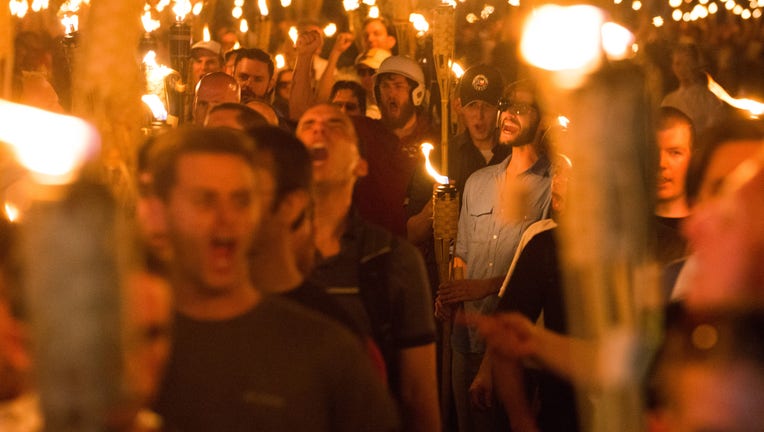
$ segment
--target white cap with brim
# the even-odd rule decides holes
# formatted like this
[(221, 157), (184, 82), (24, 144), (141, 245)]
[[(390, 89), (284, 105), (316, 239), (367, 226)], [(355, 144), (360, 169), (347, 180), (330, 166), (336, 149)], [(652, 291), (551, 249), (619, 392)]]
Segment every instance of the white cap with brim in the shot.
[(194, 44), (191, 48), (192, 52), (195, 50), (201, 49), (206, 50), (211, 52), (215, 55), (221, 55), (221, 46), (218, 42), (210, 40), (211, 41), (200, 41)]

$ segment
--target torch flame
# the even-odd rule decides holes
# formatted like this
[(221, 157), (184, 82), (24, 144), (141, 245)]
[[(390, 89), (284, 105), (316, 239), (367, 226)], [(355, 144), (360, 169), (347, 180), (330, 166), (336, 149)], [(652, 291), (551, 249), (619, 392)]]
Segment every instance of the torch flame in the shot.
[(150, 9), (146, 9), (141, 17), (142, 24), (144, 29), (146, 33), (150, 33), (156, 30), (160, 27), (160, 20), (153, 20)]
[(267, 3), (267, 0), (258, 0), (258, 6), (260, 13), (261, 17), (265, 17), (269, 15), (269, 11)]
[(180, 22), (185, 20), (186, 15), (191, 12), (192, 6), (190, 0), (175, 0), (175, 4), (172, 8), (173, 13), (176, 15), (176, 20)]
[(721, 100), (734, 107), (739, 109), (748, 111), (754, 118), (764, 114), (764, 103), (745, 98), (741, 99), (737, 99), (730, 96), (724, 88), (716, 82), (713, 79), (709, 74), (707, 74), (708, 82), (708, 89)]
[(167, 112), (161, 100), (157, 95), (153, 94), (146, 94), (141, 97), (142, 102), (148, 106), (156, 120), (166, 121), (167, 117)]
[(427, 172), (440, 184), (448, 184), (449, 180), (447, 176), (440, 175), (434, 168), (431, 164), (429, 154), (435, 148), (430, 142), (426, 142), (421, 144), (420, 148), (425, 157), (425, 167)]
[[(47, 184), (64, 184), (72, 181), (83, 164), (100, 150), (100, 136), (94, 127), (79, 118), (58, 114), (27, 106), (0, 100), (0, 116), (8, 127), (0, 128), (0, 140), (8, 144), (19, 162), (28, 169), (37, 181)], [(41, 124), (47, 125), (43, 128), (33, 126)]]
[(451, 63), (451, 69), (454, 75), (457, 79), (459, 79), (463, 76), (465, 72), (463, 68), (459, 63), (455, 62), (451, 62), (449, 59), (449, 63)]
[(276, 68), (279, 69), (283, 69), (286, 65), (286, 60), (283, 54), (277, 54), (274, 58), (276, 64)]
[(422, 14), (413, 13), (409, 15), (409, 20), (413, 25), (417, 32), (422, 34), (427, 32), (429, 29), (429, 24), (426, 19)]
[(17, 221), (19, 217), (20, 212), (18, 208), (14, 205), (11, 203), (6, 202), (4, 206), (4, 210), (8, 221), (13, 222)]
[(78, 30), (78, 15), (70, 15), (66, 14), (61, 18), (61, 22), (65, 29), (65, 34), (70, 35)]
[(198, 16), (199, 16), (203, 8), (203, 3), (201, 0), (193, 5), (192, 11), (193, 15)]
[(325, 27), (324, 27), (323, 31), (326, 37), (331, 37), (335, 35), (337, 31), (337, 27), (335, 23), (330, 23)]
[(360, 4), (358, 0), (343, 0), (343, 6), (345, 11), (352, 11), (357, 10), (360, 6)]
[(369, 18), (379, 18), (380, 14), (378, 6), (374, 5), (369, 8), (368, 15)]
[(298, 36), (298, 31), (296, 27), (295, 26), (291, 26), (288, 31), (288, 35), (294, 45), (296, 45), (297, 40)]
[(291, 6), (291, 0), (281, 0), (281, 4), (283, 8), (287, 8), (287, 7)]
[(249, 30), (248, 23), (246, 19), (242, 19), (240, 23), (239, 29), (241, 33), (247, 33)]
[(203, 28), (203, 41), (210, 41), (211, 39), (210, 31), (208, 26), (206, 23)]

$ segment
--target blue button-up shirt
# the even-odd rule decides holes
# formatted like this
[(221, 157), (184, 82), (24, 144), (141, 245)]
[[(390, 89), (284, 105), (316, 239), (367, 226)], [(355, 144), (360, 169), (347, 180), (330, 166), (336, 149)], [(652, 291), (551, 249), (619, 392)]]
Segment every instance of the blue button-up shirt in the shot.
[[(466, 262), (467, 270), (465, 275), (466, 279), (487, 279), (505, 275), (509, 267), (522, 234), (528, 226), (544, 217), (549, 209), (551, 201), (550, 182), (550, 164), (547, 158), (541, 158), (530, 168), (516, 177), (507, 177), (506, 172), (511, 155), (501, 163), (481, 169), (472, 174), (466, 182), (459, 222), (455, 254)], [(452, 337), (452, 348), (463, 353), (481, 353), (485, 351), (485, 345), (474, 329), (456, 325)], [(466, 313), (492, 314), (498, 303), (499, 297), (493, 294), (480, 300), (463, 302)]]

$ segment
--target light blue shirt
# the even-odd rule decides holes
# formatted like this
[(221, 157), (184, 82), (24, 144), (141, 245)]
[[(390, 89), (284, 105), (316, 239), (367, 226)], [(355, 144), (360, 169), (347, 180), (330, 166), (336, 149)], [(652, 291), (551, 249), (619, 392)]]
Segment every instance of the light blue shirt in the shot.
[[(505, 173), (512, 155), (501, 163), (478, 170), (469, 177), (465, 186), (459, 221), (455, 255), (465, 261), (467, 266), (465, 277), (469, 279), (485, 279), (505, 276), (523, 232), (532, 224), (546, 216), (550, 207), (551, 199), (550, 185), (551, 181), (549, 160), (542, 157), (530, 168), (516, 177), (508, 178)], [(452, 348), (461, 353), (481, 353), (485, 351), (485, 344), (475, 330), (461, 325), (456, 325), (452, 334)], [(492, 314), (499, 301), (498, 295), (493, 294), (480, 300), (463, 302), (466, 313)]]

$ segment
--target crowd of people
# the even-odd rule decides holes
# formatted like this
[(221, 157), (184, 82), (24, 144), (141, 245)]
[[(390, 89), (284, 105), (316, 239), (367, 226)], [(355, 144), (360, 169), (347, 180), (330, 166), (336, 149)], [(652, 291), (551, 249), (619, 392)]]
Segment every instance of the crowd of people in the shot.
[[(450, 107), (459, 118), (457, 134), (448, 137), (448, 173), (461, 202), (453, 254), (454, 280), (440, 280), (433, 245), (433, 179), (426, 171), (419, 145), (426, 141), (436, 145), (433, 162), (439, 168), (441, 128), (429, 109), (428, 71), (416, 60), (397, 54), (394, 29), (381, 17), (364, 22), (362, 52), (348, 68), (339, 61), (356, 36), (340, 33), (325, 58), (321, 57), (324, 38), (318, 25), (302, 25), (293, 66), (277, 70), (271, 54), (255, 47), (225, 50), (219, 41), (196, 42), (190, 49), (192, 101), (178, 128), (168, 128), (136, 145), (136, 199), (132, 217), (145, 259), (126, 281), (128, 325), (144, 337), (128, 356), (130, 408), (114, 430), (212, 431), (567, 431), (588, 430), (594, 406), (576, 393), (595, 379), (601, 348), (573, 334), (558, 229), (564, 223), (569, 182), (577, 182), (576, 161), (557, 151), (548, 131), (556, 125), (542, 103), (540, 84), (524, 73), (477, 61), (469, 66), (456, 87)], [(764, 124), (725, 107), (707, 88), (702, 49), (683, 40), (672, 52), (672, 70), (679, 87), (661, 97), (660, 107), (644, 106), (653, 121), (655, 206), (650, 224), (652, 259), (661, 269), (666, 334), (645, 385), (644, 428), (651, 431), (705, 430), (758, 431), (764, 423)], [(19, 261), (19, 225), (2, 219), (0, 238), (0, 431), (36, 431), (45, 427), (35, 380), (33, 352), (24, 311), (24, 263)], [(51, 88), (42, 75), (23, 74), (24, 102), (52, 110)]]

